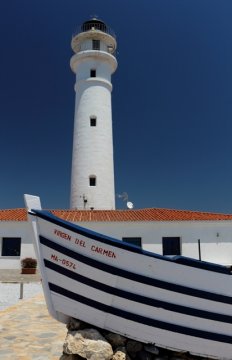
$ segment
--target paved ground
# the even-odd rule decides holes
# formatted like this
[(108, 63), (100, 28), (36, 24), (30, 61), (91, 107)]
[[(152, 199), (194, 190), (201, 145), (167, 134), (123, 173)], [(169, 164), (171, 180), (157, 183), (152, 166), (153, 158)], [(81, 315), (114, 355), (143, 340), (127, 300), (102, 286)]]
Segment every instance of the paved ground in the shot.
[[(62, 350), (67, 331), (65, 324), (60, 323), (52, 318), (48, 313), (43, 294), (40, 294), (27, 300), (20, 300), (17, 304), (6, 309), (0, 312), (0, 359), (9, 360), (59, 360), (63, 352)], [(0, 270), (0, 282), (38, 282), (40, 279), (40, 275), (21, 275), (19, 271)]]
[(4, 270), (0, 269), (0, 282), (36, 282), (40, 281), (41, 277), (39, 272), (37, 269), (37, 273), (33, 275), (26, 274), (21, 274), (21, 270), (8, 270), (10, 269)]

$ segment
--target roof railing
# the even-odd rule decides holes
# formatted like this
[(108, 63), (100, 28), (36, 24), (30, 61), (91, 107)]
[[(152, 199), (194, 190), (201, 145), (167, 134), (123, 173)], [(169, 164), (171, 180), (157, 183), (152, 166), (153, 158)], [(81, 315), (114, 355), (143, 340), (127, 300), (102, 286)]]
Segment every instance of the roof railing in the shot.
[(78, 34), (84, 32), (86, 32), (94, 30), (101, 31), (112, 36), (112, 37), (116, 38), (116, 36), (113, 30), (105, 24), (100, 22), (87, 22), (78, 27), (76, 31), (74, 32), (72, 37), (74, 37)]

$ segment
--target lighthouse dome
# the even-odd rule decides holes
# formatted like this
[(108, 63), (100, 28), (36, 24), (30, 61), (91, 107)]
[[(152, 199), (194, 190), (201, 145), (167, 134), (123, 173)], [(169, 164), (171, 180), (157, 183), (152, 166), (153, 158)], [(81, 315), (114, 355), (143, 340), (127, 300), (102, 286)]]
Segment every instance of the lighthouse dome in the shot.
[(108, 28), (106, 24), (102, 21), (95, 18), (89, 20), (84, 22), (81, 26), (81, 30), (84, 32), (92, 30), (97, 30), (102, 31), (106, 33), (108, 33), (107, 28)]

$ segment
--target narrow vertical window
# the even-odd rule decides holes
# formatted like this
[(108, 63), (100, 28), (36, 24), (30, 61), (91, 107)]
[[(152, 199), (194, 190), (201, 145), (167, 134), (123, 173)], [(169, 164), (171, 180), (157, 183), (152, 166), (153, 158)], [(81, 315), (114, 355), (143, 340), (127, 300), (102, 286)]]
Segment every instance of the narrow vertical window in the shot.
[(93, 38), (92, 43), (92, 49), (95, 50), (100, 50), (100, 40), (94, 40)]
[(90, 72), (90, 77), (96, 77), (96, 69), (91, 69)]
[(90, 119), (90, 126), (92, 127), (96, 127), (96, 122), (97, 120), (95, 116), (91, 116)]
[(96, 176), (92, 175), (89, 177), (89, 186), (96, 186)]

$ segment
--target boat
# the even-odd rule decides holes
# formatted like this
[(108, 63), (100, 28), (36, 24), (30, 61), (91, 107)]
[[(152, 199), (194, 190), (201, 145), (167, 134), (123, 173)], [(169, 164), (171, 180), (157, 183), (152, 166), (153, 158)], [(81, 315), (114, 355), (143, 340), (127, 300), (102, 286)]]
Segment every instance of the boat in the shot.
[(192, 354), (215, 359), (232, 359), (232, 275), (229, 268), (219, 265), (181, 256), (168, 257), (146, 251), (141, 248), (79, 226), (55, 216), (50, 212), (41, 209), (39, 197), (29, 195), (25, 195), (25, 200), (28, 210), (28, 217), (33, 229), (35, 249), (40, 268), (44, 293), (49, 312), (57, 320), (67, 324), (71, 317), (78, 319), (102, 329), (117, 333), (135, 340), (173, 350), (188, 352)]

